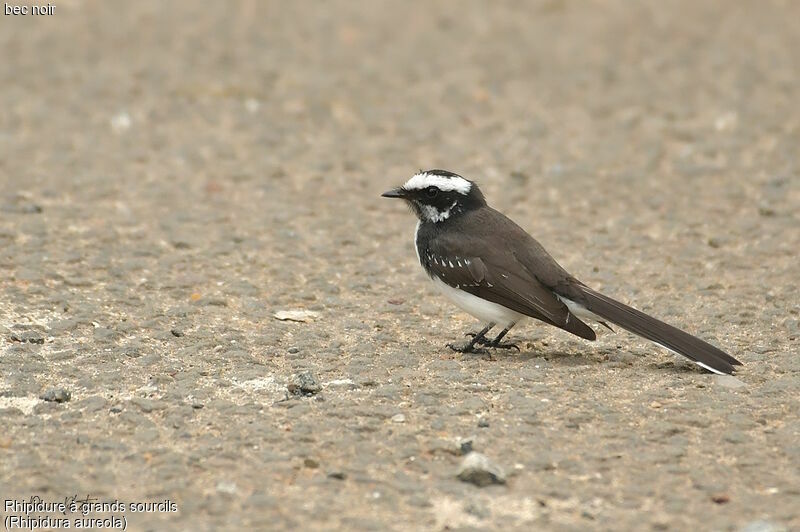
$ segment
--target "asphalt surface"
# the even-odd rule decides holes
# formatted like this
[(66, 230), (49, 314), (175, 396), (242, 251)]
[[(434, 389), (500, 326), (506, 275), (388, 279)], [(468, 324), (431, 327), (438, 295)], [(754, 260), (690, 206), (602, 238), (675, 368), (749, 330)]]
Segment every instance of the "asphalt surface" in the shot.
[[(549, 529), (800, 530), (800, 177), (797, 170), (800, 141), (800, 10), (794, 2), (536, 2), (432, 4), (425, 2), (324, 3), (61, 0), (53, 16), (0, 16), (0, 494), (3, 500), (173, 502), (177, 510), (90, 512), (90, 516), (125, 517), (129, 530), (306, 529), (335, 530)], [(490, 202), (536, 236), (569, 271), (588, 284), (719, 345), (745, 363), (735, 378), (718, 378), (628, 333), (600, 330), (594, 344), (532, 321), (511, 332), (522, 351), (463, 357), (443, 347), (481, 325), (440, 298), (415, 262), (412, 214), (378, 195), (424, 167), (453, 170), (479, 182)], [(496, 469), (483, 488), (457, 477), (464, 452), (482, 453)], [(280, 311), (301, 311), (303, 322), (275, 319)]]

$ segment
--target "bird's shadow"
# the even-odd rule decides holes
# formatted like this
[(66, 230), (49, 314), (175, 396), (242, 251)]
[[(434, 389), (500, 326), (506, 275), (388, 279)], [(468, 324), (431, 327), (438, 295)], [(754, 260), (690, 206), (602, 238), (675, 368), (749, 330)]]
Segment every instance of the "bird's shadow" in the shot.
[[(646, 355), (636, 355), (629, 352), (624, 353), (634, 356), (635, 360), (622, 361), (614, 358), (620, 352), (601, 351), (583, 354), (556, 349), (551, 350), (527, 348), (519, 352), (504, 350), (490, 350), (486, 352), (474, 354), (490, 361), (505, 361), (523, 363), (533, 363), (543, 360), (548, 364), (555, 367), (604, 366), (616, 369), (632, 368), (638, 365), (639, 359), (645, 358)], [(673, 375), (702, 374), (708, 373), (695, 365), (677, 360), (645, 363), (647, 369)]]

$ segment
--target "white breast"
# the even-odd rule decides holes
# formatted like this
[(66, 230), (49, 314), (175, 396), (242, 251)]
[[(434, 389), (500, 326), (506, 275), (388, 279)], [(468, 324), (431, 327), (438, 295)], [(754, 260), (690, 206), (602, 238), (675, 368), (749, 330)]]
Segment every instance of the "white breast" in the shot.
[[(452, 302), (464, 311), (479, 319), (486, 324), (491, 323), (506, 327), (515, 323), (525, 317), (524, 315), (495, 303), (480, 298), (462, 290), (449, 286), (438, 278), (434, 276), (432, 279), (435, 286)], [(414, 241), (414, 245), (417, 257), (421, 264), (417, 239), (421, 223), (419, 220), (415, 228)]]
[(432, 278), (435, 286), (449, 299), (460, 308), (466, 312), (479, 319), (486, 324), (490, 322), (505, 327), (514, 324), (526, 316), (500, 305), (478, 297), (467, 292), (450, 286), (435, 276)]

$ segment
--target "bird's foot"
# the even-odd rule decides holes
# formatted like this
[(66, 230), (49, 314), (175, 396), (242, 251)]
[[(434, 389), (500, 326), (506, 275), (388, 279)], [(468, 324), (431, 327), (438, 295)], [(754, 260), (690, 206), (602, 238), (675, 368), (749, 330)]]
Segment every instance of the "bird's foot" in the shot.
[(494, 349), (516, 349), (520, 353), (520, 349), (517, 344), (513, 343), (486, 342), (484, 345), (487, 347)]
[(486, 350), (475, 346), (475, 342), (470, 341), (466, 344), (462, 345), (458, 345), (451, 343), (445, 345), (456, 352), (462, 353), (481, 354), (485, 354), (488, 352)]
[[(474, 343), (488, 348), (497, 349), (515, 349), (520, 353), (520, 349), (518, 345), (514, 343), (501, 343), (495, 340), (489, 340), (483, 337), (474, 340)], [(471, 332), (466, 334), (466, 336), (474, 338), (478, 335)]]

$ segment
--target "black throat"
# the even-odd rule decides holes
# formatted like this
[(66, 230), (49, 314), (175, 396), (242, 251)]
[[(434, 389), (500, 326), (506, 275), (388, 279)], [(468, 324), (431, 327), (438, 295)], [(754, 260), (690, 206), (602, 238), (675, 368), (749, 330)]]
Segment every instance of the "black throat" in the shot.
[(430, 256), (440, 254), (439, 240), (445, 238), (449, 240), (456, 239), (464, 232), (465, 226), (469, 224), (469, 219), (477, 213), (482, 207), (476, 206), (468, 210), (460, 209), (456, 212), (452, 212), (448, 218), (438, 222), (420, 220), (415, 233), (415, 244), (420, 264), (429, 276), (434, 276), (430, 262)]

